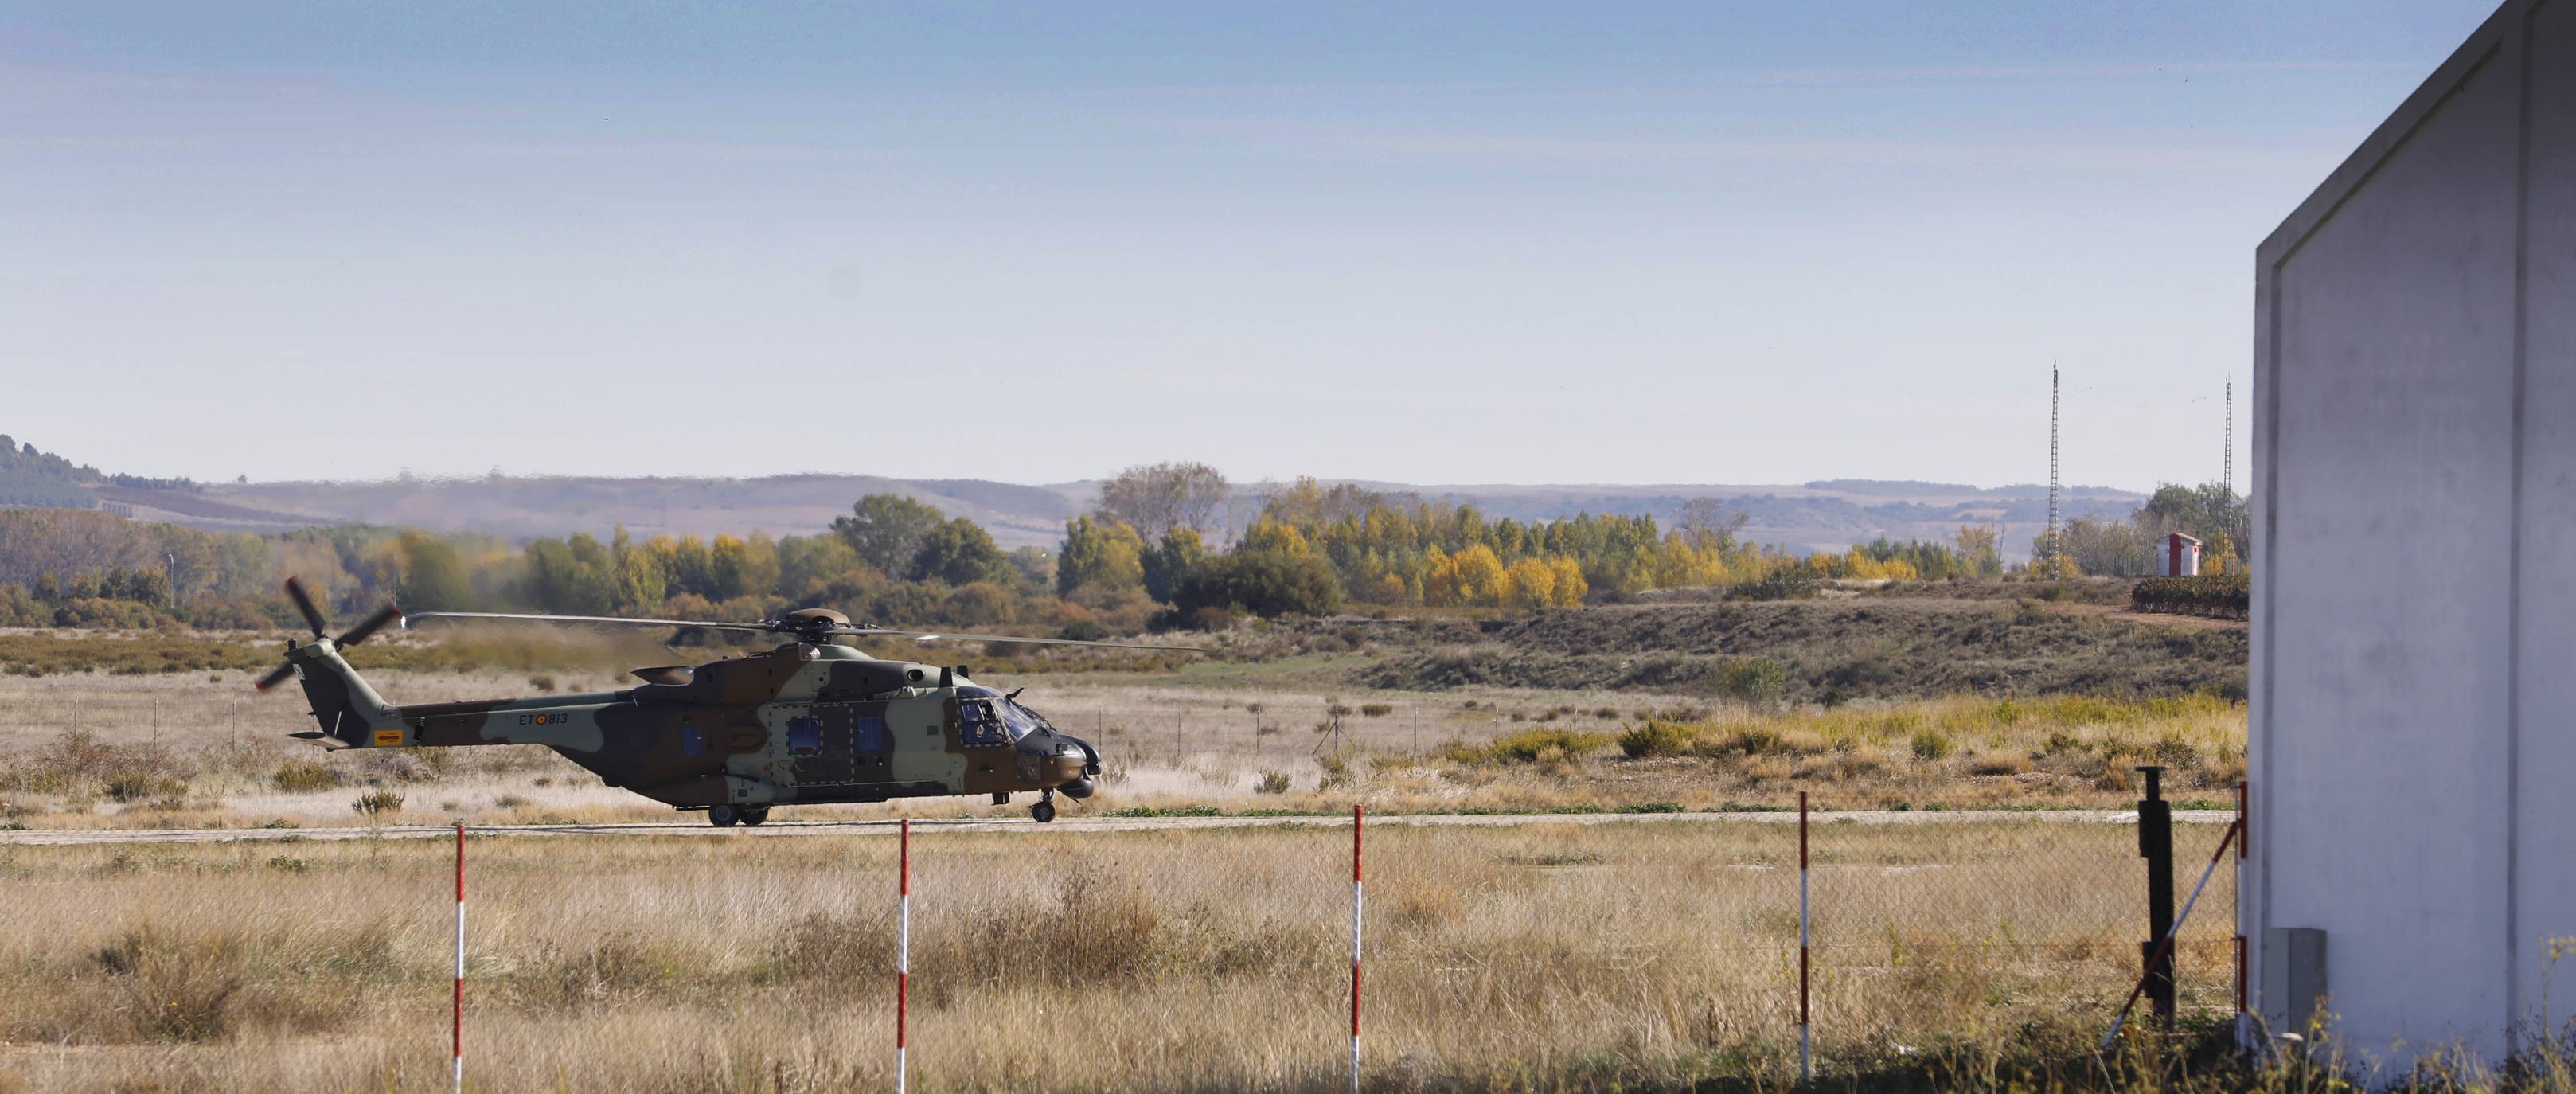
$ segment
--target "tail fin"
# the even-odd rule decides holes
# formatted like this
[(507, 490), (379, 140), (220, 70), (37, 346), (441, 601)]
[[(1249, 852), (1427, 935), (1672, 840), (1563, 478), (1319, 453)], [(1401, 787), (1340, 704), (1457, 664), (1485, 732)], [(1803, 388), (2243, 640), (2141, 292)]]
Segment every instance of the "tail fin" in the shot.
[(305, 645), (288, 644), (285, 662), (259, 680), (255, 686), (264, 693), (290, 675), (297, 676), (321, 730), (293, 734), (298, 738), (335, 740), (343, 747), (397, 747), (409, 743), (400, 713), (375, 693), (340, 655), (340, 649), (358, 644), (383, 627), (402, 618), (400, 611), (390, 604), (335, 639), (326, 636), (326, 621), (315, 601), (292, 576), (285, 582), (285, 590), (312, 632), (313, 640)]
[(300, 733), (295, 736), (337, 741), (341, 747), (399, 747), (411, 743), (400, 713), (377, 694), (354, 670), (328, 640), (318, 640), (288, 654), (302, 688), (311, 704), (311, 713), (320, 727), (319, 732)]

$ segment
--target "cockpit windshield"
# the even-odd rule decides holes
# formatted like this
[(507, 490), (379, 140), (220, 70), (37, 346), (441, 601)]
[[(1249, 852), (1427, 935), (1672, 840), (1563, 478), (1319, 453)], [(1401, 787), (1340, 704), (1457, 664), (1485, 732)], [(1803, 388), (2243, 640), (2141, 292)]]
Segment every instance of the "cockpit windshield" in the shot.
[(1015, 741), (1051, 726), (1042, 716), (993, 689), (977, 686), (958, 688), (962, 721), (966, 724), (969, 742), (988, 735), (996, 735)]
[(1015, 741), (1039, 730), (1045, 724), (1030, 711), (1011, 700), (1003, 699), (997, 703), (1009, 736)]

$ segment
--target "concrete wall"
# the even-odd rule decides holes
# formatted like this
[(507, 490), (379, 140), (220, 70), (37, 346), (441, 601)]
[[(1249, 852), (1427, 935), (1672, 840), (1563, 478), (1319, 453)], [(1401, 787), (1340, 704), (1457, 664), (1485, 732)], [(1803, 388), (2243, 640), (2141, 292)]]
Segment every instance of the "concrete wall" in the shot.
[[(2576, 557), (2576, 0), (2516, 0), (2505, 5), (2258, 250), (2256, 385), (2257, 550), (2251, 749), (2252, 836), (2240, 914), (2259, 971), (2264, 927), (2326, 929), (2331, 1010), (2346, 1049), (2395, 1058), (2457, 1042), (2499, 1054), (2513, 1026), (2537, 1022), (2550, 936), (2576, 935)], [(2561, 969), (2559, 1021), (2576, 1009), (2576, 959)], [(2278, 1014), (2283, 1001), (2256, 998), (2255, 1010)]]

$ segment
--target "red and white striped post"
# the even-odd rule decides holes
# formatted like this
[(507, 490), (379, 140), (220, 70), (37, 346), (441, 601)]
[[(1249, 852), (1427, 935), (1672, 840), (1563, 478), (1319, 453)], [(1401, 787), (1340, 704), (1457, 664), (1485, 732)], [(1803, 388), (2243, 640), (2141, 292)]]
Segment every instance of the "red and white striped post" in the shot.
[(1362, 852), (1363, 807), (1355, 802), (1353, 812), (1353, 890), (1351, 948), (1352, 957), (1350, 1002), (1351, 1014), (1350, 1071), (1350, 1090), (1355, 1094), (1361, 1089), (1361, 984), (1363, 903)]
[(907, 1084), (909, 935), (909, 817), (900, 821), (899, 903), (897, 969), (897, 1000), (895, 1022), (896, 1055), (894, 1088), (897, 1094), (903, 1094)]
[(1799, 913), (1799, 994), (1800, 1080), (1802, 1084), (1812, 1084), (1811, 1040), (1810, 977), (1809, 805), (1807, 791), (1799, 792)]
[(454, 983), (452, 1013), (452, 1089), (462, 1094), (462, 1022), (465, 968), (465, 870), (466, 826), (459, 821), (456, 825), (455, 872), (456, 895), (454, 949)]

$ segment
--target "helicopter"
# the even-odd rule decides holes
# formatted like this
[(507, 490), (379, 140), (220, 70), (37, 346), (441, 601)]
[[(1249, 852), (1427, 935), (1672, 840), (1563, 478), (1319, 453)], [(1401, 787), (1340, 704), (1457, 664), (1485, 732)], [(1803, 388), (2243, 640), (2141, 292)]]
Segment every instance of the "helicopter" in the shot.
[[(850, 642), (868, 636), (1027, 643), (1198, 652), (1196, 647), (910, 631), (855, 624), (839, 611), (811, 607), (756, 624), (474, 612), (425, 612), (407, 617), (391, 604), (335, 638), (327, 636), (326, 619), (300, 584), (290, 577), (285, 590), (314, 635), (310, 642), (289, 639), (284, 662), (256, 683), (263, 693), (291, 677), (298, 679), (320, 728), (291, 734), (336, 749), (542, 744), (615, 786), (684, 811), (703, 811), (714, 826), (762, 825), (776, 805), (879, 802), (901, 798), (986, 795), (998, 806), (1021, 792), (1038, 794), (1029, 814), (1040, 824), (1056, 818), (1055, 795), (1090, 798), (1102, 769), (1097, 747), (1060, 730), (1009, 692), (976, 683), (968, 669), (871, 657)], [(622, 691), (411, 705), (389, 704), (340, 655), (391, 623), (474, 620), (689, 628), (779, 634), (787, 640), (772, 650), (697, 664), (632, 669), (641, 685)]]

